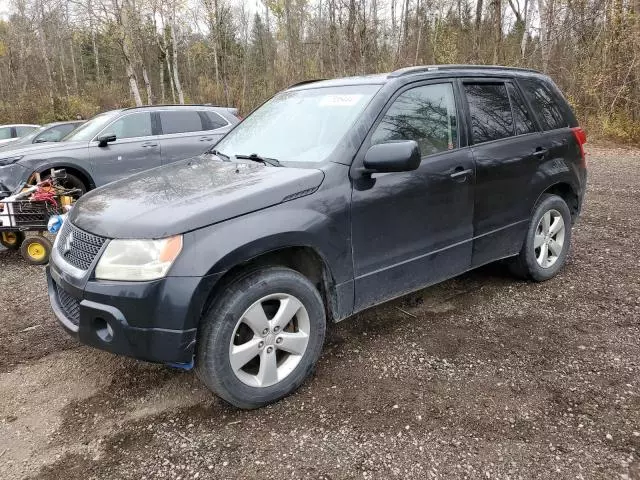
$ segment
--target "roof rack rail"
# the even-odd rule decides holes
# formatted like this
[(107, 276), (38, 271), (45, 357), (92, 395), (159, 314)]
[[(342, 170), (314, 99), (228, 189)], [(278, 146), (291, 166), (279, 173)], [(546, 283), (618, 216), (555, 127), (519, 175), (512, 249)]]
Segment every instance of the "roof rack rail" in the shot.
[(455, 64), (445, 64), (443, 65), (430, 65), (405, 67), (389, 73), (388, 77), (393, 78), (416, 73), (420, 73), (432, 71), (465, 69), (472, 70), (512, 70), (519, 71), (536, 72), (535, 70), (526, 68), (491, 65), (477, 65)]
[(200, 106), (207, 107), (230, 108), (235, 108), (233, 107), (228, 107), (220, 105), (209, 103), (190, 103), (186, 104), (162, 104), (146, 105), (127, 107), (122, 108), (122, 110), (131, 110), (143, 108), (158, 107), (185, 107)]
[(309, 80), (304, 80), (290, 85), (286, 88), (288, 89), (299, 86), (312, 83), (322, 81), (327, 79), (311, 79)]

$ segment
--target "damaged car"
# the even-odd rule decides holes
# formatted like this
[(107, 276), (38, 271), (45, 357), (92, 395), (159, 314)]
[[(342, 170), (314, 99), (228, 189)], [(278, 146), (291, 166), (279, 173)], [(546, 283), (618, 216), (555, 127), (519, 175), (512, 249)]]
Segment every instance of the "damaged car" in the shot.
[(256, 408), (281, 399), (297, 389), (313, 371), (321, 353), (327, 326), (372, 306), (453, 277), (493, 261), (506, 259), (515, 275), (537, 281), (552, 279), (564, 267), (570, 247), (572, 227), (579, 215), (586, 187), (585, 135), (565, 99), (549, 77), (530, 70), (471, 66), (429, 66), (408, 68), (385, 74), (302, 83), (279, 93), (248, 116), (206, 154), (133, 176), (88, 193), (75, 204), (58, 235), (47, 272), (50, 304), (61, 325), (81, 342), (113, 353), (194, 370), (206, 386), (228, 402), (242, 408)]
[(97, 115), (65, 137), (62, 142), (35, 144), (0, 151), (0, 198), (6, 197), (28, 183), (36, 172), (44, 175), (53, 168), (66, 170), (65, 187), (84, 192), (141, 171), (167, 164), (202, 153), (209, 149), (234, 125), (240, 121), (237, 109), (204, 105), (178, 105), (174, 106), (148, 106), (114, 110)]

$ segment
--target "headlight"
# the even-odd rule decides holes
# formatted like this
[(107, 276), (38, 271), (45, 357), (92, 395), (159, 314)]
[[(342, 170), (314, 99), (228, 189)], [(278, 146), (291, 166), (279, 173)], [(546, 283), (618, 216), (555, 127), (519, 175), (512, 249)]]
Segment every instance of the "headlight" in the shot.
[(23, 158), (23, 155), (19, 155), (15, 156), (8, 157), (2, 158), (0, 158), (0, 166), (3, 166), (11, 164), (16, 162)]
[(157, 279), (164, 277), (182, 249), (182, 236), (180, 235), (158, 240), (111, 240), (98, 262), (95, 273), (96, 278), (104, 280), (139, 281), (145, 281)]

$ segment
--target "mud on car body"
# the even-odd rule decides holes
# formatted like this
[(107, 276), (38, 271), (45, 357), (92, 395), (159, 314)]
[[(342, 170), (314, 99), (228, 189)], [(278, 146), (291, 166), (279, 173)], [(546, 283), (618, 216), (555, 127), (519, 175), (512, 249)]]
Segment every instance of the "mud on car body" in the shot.
[(567, 259), (572, 225), (580, 212), (586, 181), (584, 134), (563, 97), (549, 78), (533, 71), (493, 67), (441, 66), (407, 68), (388, 74), (303, 83), (279, 93), (240, 123), (209, 153), (140, 174), (90, 192), (77, 202), (57, 239), (48, 273), (50, 303), (63, 326), (82, 342), (111, 352), (188, 368), (193, 367), (209, 388), (233, 405), (251, 409), (273, 402), (294, 391), (310, 375), (320, 354), (327, 325), (381, 302), (444, 280), (484, 264), (506, 258), (515, 274), (541, 282), (556, 275)]

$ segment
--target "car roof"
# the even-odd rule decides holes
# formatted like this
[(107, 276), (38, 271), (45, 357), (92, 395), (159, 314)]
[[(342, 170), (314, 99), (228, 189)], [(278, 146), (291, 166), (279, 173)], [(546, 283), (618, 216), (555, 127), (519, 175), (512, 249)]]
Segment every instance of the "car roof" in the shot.
[(32, 124), (18, 123), (16, 124), (4, 124), (0, 125), (0, 128), (7, 127), (18, 127), (22, 126), (33, 127), (39, 127), (42, 125)]
[(397, 79), (411, 80), (417, 78), (452, 76), (458, 77), (463, 76), (545, 76), (539, 72), (531, 69), (513, 67), (488, 65), (477, 65), (454, 64), (450, 65), (427, 65), (406, 67), (385, 73), (329, 79), (307, 80), (291, 85), (288, 89), (292, 90), (338, 86), (375, 84), (381, 85)]

